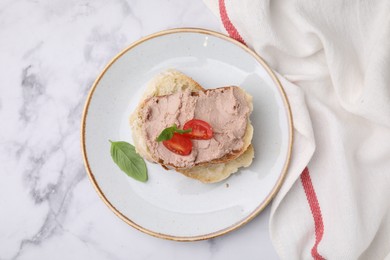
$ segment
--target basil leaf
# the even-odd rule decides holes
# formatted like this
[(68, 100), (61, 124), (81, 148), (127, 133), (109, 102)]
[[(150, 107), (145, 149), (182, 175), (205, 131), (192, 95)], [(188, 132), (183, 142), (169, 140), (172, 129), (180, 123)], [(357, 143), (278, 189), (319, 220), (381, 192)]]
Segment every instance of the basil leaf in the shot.
[(186, 130), (177, 129), (174, 131), (180, 134), (183, 134), (188, 133), (192, 131), (192, 128), (190, 128)]
[(157, 138), (156, 141), (159, 142), (167, 140), (170, 140), (173, 136), (174, 133), (177, 128), (176, 124), (171, 127), (165, 128), (160, 134)]
[(164, 129), (156, 139), (157, 143), (158, 142), (164, 141), (172, 139), (173, 136), (175, 132), (181, 134), (188, 133), (192, 131), (192, 129), (183, 130), (179, 129), (178, 129), (176, 124), (175, 124), (170, 127)]
[(134, 146), (126, 142), (121, 141), (115, 142), (111, 141), (111, 156), (113, 160), (119, 167), (119, 168), (129, 176), (139, 181), (144, 182), (148, 180), (147, 170), (145, 162), (141, 156), (136, 152)]

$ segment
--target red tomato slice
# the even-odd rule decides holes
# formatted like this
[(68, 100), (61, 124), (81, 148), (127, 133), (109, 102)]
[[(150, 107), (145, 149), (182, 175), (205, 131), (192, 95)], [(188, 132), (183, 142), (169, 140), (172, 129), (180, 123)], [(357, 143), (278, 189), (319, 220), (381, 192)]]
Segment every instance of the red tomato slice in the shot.
[(173, 137), (169, 140), (163, 141), (164, 146), (171, 151), (177, 154), (182, 155), (188, 155), (191, 153), (192, 149), (192, 143), (190, 139), (182, 134), (174, 133)]
[(192, 139), (197, 139), (206, 140), (211, 139), (213, 135), (213, 131), (211, 126), (206, 122), (198, 119), (192, 119), (184, 124), (183, 130), (191, 129), (193, 130), (189, 133), (183, 134), (186, 136)]

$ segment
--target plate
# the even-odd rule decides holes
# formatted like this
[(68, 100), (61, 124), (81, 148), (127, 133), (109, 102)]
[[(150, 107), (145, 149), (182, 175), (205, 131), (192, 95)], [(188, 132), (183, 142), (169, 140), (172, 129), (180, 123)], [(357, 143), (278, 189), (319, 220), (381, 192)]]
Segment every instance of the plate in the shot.
[[(118, 54), (104, 69), (94, 83), (87, 99), (82, 119), (82, 129), (81, 138), (83, 157), (88, 174), (98, 194), (113, 212), (128, 224), (146, 233), (157, 237), (181, 241), (191, 241), (212, 238), (236, 229), (248, 222), (261, 212), (276, 194), (282, 183), (289, 163), (292, 145), (292, 122), (290, 109), (283, 88), (271, 70), (260, 57), (244, 45), (224, 35), (203, 29), (187, 28), (162, 31), (139, 40)], [(232, 85), (240, 86), (253, 96), (254, 109), (251, 118), (254, 129), (253, 144), (255, 151), (255, 159), (250, 167), (242, 169), (224, 181), (214, 184), (203, 184), (173, 171), (166, 171), (159, 165), (147, 163), (149, 179), (146, 183), (139, 182), (129, 177), (114, 164), (110, 155), (110, 144), (108, 140), (133, 142), (128, 118), (139, 102), (148, 81), (157, 74), (168, 69), (176, 69), (188, 75), (205, 88), (213, 88)]]

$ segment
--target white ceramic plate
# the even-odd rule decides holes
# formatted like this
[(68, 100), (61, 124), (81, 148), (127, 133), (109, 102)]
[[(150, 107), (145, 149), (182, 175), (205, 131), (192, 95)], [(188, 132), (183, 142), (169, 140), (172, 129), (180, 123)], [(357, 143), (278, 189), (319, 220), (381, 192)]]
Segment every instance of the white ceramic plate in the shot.
[[(200, 29), (174, 29), (154, 34), (140, 40), (119, 53), (106, 67), (94, 83), (87, 100), (83, 116), (81, 140), (85, 165), (92, 182), (101, 198), (119, 217), (132, 226), (148, 234), (163, 238), (183, 241), (206, 239), (224, 234), (241, 226), (249, 221), (267, 205), (278, 190), (283, 180), (289, 162), (292, 144), (292, 123), (290, 109), (281, 85), (266, 64), (253, 52), (243, 45), (222, 34)], [(121, 140), (133, 143), (128, 118), (138, 103), (148, 81), (159, 72), (172, 68), (183, 72), (198, 82), (205, 88), (213, 88), (231, 85), (239, 85), (253, 96), (254, 109), (251, 118), (254, 128), (253, 144), (255, 151), (255, 159), (251, 166), (243, 169), (226, 180), (216, 184), (203, 184), (173, 171), (167, 171), (158, 165), (147, 163), (149, 179), (146, 183), (141, 183), (129, 177), (118, 168), (111, 159), (109, 139), (117, 141)]]

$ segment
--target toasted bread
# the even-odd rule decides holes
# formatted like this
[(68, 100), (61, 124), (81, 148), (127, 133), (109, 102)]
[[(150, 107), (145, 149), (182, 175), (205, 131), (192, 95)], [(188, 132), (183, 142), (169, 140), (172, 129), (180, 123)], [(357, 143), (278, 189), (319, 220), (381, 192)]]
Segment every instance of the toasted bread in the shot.
[[(190, 168), (181, 168), (174, 165), (164, 164), (164, 162), (150, 153), (141, 129), (143, 120), (141, 111), (147, 100), (152, 97), (168, 95), (181, 91), (189, 90), (190, 92), (209, 91), (204, 89), (195, 81), (182, 73), (175, 70), (168, 70), (155, 77), (148, 85), (144, 95), (140, 103), (137, 108), (130, 117), (130, 122), (132, 129), (134, 144), (138, 153), (143, 157), (149, 161), (159, 163), (166, 169), (174, 169), (188, 177), (198, 180), (205, 183), (209, 183), (218, 182), (229, 177), (233, 173), (237, 171), (239, 167), (246, 167), (250, 165), (254, 156), (254, 151), (251, 142), (253, 134), (253, 128), (249, 119), (243, 139), (244, 144), (240, 150), (233, 151), (220, 158), (207, 162), (196, 165)], [(247, 94), (243, 91), (248, 104), (250, 105), (250, 111), (253, 111), (252, 102), (252, 97)]]

